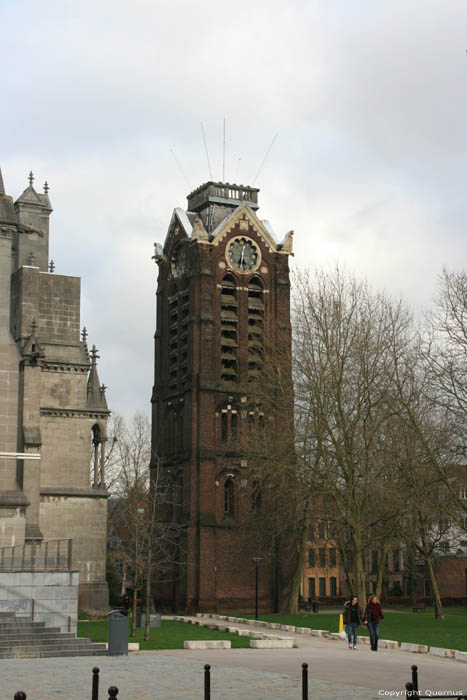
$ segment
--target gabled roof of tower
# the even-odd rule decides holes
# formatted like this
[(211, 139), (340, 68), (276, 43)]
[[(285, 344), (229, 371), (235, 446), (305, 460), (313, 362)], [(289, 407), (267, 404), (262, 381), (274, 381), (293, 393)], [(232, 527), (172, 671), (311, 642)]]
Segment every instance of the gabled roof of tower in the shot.
[(270, 250), (287, 253), (292, 253), (291, 243), (292, 244), (293, 231), (289, 231), (280, 243), (269, 221), (265, 220), (260, 220), (247, 202), (243, 202), (224, 219), (212, 233), (212, 242), (215, 244), (224, 238), (227, 234), (235, 225), (239, 219), (246, 216)]
[[(227, 227), (233, 226), (241, 215), (241, 212), (248, 211), (248, 215), (254, 225), (259, 228), (268, 246), (272, 249), (282, 250), (289, 253), (291, 252), (291, 243), (293, 231), (288, 232), (280, 242), (277, 236), (268, 220), (260, 220), (248, 203), (244, 201), (240, 204), (230, 213), (225, 218), (210, 235), (205, 231), (201, 220), (197, 213), (186, 211), (179, 207), (175, 208), (173, 212), (163, 246), (156, 244), (157, 248), (166, 251), (175, 223), (179, 223), (183, 232), (188, 238), (193, 239), (202, 237), (214, 243), (222, 238), (221, 233)], [(205, 234), (200, 236), (200, 230)]]

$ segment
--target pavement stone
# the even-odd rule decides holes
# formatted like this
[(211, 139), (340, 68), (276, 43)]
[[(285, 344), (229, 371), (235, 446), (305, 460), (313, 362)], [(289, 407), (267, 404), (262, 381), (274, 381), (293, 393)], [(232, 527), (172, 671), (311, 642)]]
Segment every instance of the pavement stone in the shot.
[[(107, 690), (110, 685), (116, 685), (119, 689), (118, 700), (163, 700), (172, 698), (180, 700), (199, 700), (203, 699), (204, 679), (204, 664), (197, 660), (179, 659), (158, 653), (140, 652), (129, 656), (69, 658), (64, 664), (63, 659), (14, 659), (0, 662), (0, 671), (2, 679), (2, 698), (12, 699), (16, 690), (24, 690), (28, 700), (50, 700), (55, 697), (70, 700), (84, 700), (91, 697), (92, 668), (96, 665), (100, 668), (100, 700), (107, 700)], [(301, 700), (301, 681), (299, 668), (295, 678), (285, 674), (214, 664), (211, 669), (211, 700), (237, 700), (243, 697), (249, 700), (266, 700), (273, 697), (282, 700)], [(372, 700), (377, 697), (375, 690), (309, 679), (309, 695), (314, 700)]]

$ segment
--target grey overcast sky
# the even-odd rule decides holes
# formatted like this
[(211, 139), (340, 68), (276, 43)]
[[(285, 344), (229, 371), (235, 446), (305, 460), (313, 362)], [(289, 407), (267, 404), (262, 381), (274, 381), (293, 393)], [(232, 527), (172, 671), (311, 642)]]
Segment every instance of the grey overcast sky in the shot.
[[(222, 122), (226, 118), (226, 181), (251, 185), (273, 137), (278, 135), (256, 183), (261, 189), (259, 217), (268, 219), (279, 236), (294, 228), (295, 267), (342, 265), (394, 296), (402, 296), (418, 311), (430, 305), (441, 267), (464, 267), (467, 252), (465, 179), (467, 168), (467, 1), (461, 0), (239, 0), (233, 3), (177, 0), (0, 0), (2, 69), (0, 100), (0, 161), (7, 193), (17, 198), (27, 186), (27, 173), (34, 171), (38, 191), (47, 179), (53, 208), (50, 251), (58, 273), (81, 275), (83, 292), (82, 321), (100, 352), (99, 378), (108, 385), (108, 399), (113, 410), (130, 416), (136, 410), (148, 411), (153, 378), (156, 267), (151, 259), (154, 241), (163, 241), (174, 206), (186, 207), (186, 194), (209, 178), (200, 124), (204, 124), (214, 180), (222, 180)], [(170, 149), (174, 150), (185, 174), (181, 173)]]

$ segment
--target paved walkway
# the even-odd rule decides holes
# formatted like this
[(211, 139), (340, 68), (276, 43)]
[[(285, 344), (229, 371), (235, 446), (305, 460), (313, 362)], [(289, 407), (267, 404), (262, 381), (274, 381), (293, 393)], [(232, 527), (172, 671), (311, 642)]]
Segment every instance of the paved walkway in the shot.
[(375, 653), (363, 645), (356, 651), (349, 651), (345, 642), (280, 632), (285, 636), (293, 636), (299, 648), (279, 650), (262, 650), (246, 649), (193, 651), (181, 650), (131, 653), (128, 657), (88, 657), (4, 660), (0, 661), (0, 699), (11, 700), (16, 690), (24, 690), (29, 700), (50, 700), (55, 697), (65, 700), (88, 700), (91, 696), (92, 666), (100, 667), (100, 700), (107, 700), (106, 689), (113, 684), (119, 688), (118, 700), (162, 700), (173, 698), (179, 700), (203, 700), (204, 663), (211, 664), (211, 700), (266, 700), (273, 698), (284, 700), (301, 700), (301, 663), (309, 663), (309, 700), (373, 700), (386, 697), (398, 697), (410, 676), (411, 663), (418, 664), (422, 689), (440, 692), (467, 690), (466, 664), (447, 659), (383, 649)]

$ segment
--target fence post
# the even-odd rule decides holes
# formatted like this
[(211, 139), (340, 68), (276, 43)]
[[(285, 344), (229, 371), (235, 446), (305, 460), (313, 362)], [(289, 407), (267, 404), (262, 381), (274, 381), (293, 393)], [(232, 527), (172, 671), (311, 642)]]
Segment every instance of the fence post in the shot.
[(34, 620), (35, 608), (35, 598), (31, 599), (31, 622), (35, 621)]
[(308, 700), (308, 664), (306, 663), (302, 663), (302, 700)]
[(100, 670), (97, 666), (92, 669), (93, 676), (92, 677), (92, 696), (91, 700), (98, 700), (99, 690), (99, 670)]
[(14, 696), (14, 700), (26, 700), (27, 696), (25, 695), (27, 694), (22, 691), (17, 691)]
[(118, 687), (114, 686), (110, 686), (108, 689), (109, 700), (111, 700), (117, 696), (118, 692), (119, 692)]
[(67, 570), (70, 571), (72, 567), (72, 539), (69, 539), (68, 542), (68, 550), (67, 554), (68, 558), (68, 563)]
[(48, 541), (46, 541), (45, 544), (44, 563), (45, 567), (44, 565), (45, 570), (48, 570)]
[(411, 666), (412, 674), (412, 681), (414, 692), (415, 690), (418, 694), (419, 689), (418, 680), (418, 669), (417, 665), (413, 665)]
[(209, 664), (205, 664), (204, 667), (204, 700), (210, 700), (210, 668), (211, 668)]

